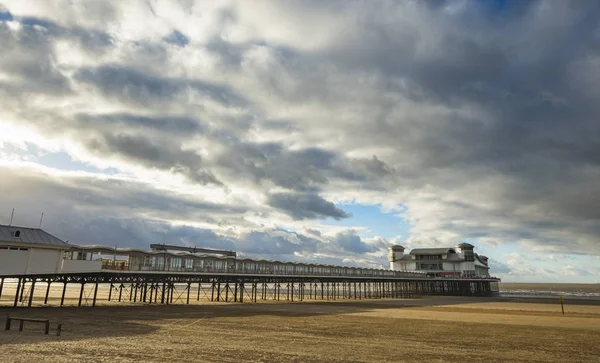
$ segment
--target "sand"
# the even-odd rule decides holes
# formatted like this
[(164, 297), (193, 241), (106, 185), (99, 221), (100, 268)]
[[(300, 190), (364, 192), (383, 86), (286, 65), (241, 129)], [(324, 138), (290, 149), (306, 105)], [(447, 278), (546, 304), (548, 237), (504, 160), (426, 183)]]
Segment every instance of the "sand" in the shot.
[(288, 303), (175, 305), (171, 306), (108, 306), (76, 308), (1, 309), (14, 315), (44, 317), (64, 324), (62, 337), (43, 335), (41, 325), (28, 324), (24, 331), (0, 331), (0, 344), (4, 362), (35, 362), (40, 361), (63, 362), (283, 362), (481, 362), (491, 360), (495, 362), (599, 362), (600, 349), (600, 306), (567, 304), (565, 317), (561, 315), (560, 305), (533, 301), (481, 298), (429, 298), (423, 299)]

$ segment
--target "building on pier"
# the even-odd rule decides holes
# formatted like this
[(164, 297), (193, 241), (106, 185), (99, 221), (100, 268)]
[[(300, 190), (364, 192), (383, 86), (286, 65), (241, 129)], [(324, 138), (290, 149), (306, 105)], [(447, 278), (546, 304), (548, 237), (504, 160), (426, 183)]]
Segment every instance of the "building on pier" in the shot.
[(403, 246), (391, 246), (390, 251), (391, 270), (296, 262), (292, 262), (239, 258), (235, 252), (202, 248), (156, 244), (151, 244), (151, 250), (112, 247), (95, 245), (87, 246), (71, 245), (40, 229), (0, 225), (0, 276), (57, 273), (91, 273), (120, 271), (134, 273), (206, 273), (299, 276), (381, 277), (388, 278), (463, 277), (489, 277), (486, 257), (475, 254), (472, 245), (464, 243), (452, 248), (435, 248), (415, 249), (405, 255)]
[(15, 226), (0, 225), (0, 275), (34, 274), (57, 273), (62, 270), (63, 258), (63, 253), (71, 248), (67, 243), (41, 229)]
[(244, 258), (238, 258), (235, 252), (192, 247), (160, 245), (153, 244), (150, 251), (138, 249), (112, 247), (95, 245), (85, 246), (73, 246), (65, 255), (65, 265), (73, 266), (77, 263), (77, 270), (71, 270), (67, 272), (94, 272), (115, 270), (120, 271), (141, 272), (210, 273), (261, 274), (268, 275), (344, 276), (381, 277), (409, 277), (420, 278), (425, 277), (425, 273), (418, 272), (393, 271), (385, 269), (379, 269), (296, 262), (291, 262)]
[(432, 248), (419, 248), (413, 249), (407, 254), (405, 254), (405, 248), (398, 245), (390, 246), (389, 253), (390, 268), (394, 271), (417, 272), (425, 273), (431, 276), (442, 277), (475, 277), (490, 278), (489, 272), (488, 259), (486, 256), (475, 254), (473, 245), (466, 243), (461, 243), (454, 247)]
[(193, 247), (152, 244), (150, 250), (93, 245), (83, 246), (72, 245), (40, 229), (0, 225), (0, 276), (58, 273), (62, 274), (125, 271), (132, 273), (203, 273), (285, 275), (371, 277), (424, 277), (425, 273), (395, 271), (379, 269), (296, 262), (290, 262), (244, 258), (238, 258), (236, 252)]

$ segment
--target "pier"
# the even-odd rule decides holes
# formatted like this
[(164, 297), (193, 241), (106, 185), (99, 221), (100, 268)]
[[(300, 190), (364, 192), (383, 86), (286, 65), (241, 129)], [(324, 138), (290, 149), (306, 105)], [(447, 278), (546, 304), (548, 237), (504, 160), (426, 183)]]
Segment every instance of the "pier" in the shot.
[(463, 279), (383, 277), (284, 275), (209, 273), (176, 273), (103, 271), (101, 272), (0, 276), (0, 307), (65, 306), (95, 306), (100, 303), (155, 304), (188, 304), (196, 302), (255, 303), (262, 301), (283, 301), (296, 302), (317, 300), (410, 298), (426, 296), (492, 296), (499, 292), (499, 279)]

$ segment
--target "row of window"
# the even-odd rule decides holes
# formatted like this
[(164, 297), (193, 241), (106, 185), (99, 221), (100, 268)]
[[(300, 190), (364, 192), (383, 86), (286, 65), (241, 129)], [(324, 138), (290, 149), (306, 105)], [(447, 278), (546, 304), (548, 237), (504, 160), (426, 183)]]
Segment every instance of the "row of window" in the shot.
[(7, 250), (22, 251), (26, 251), (29, 249), (25, 247), (6, 246), (0, 246), (0, 250)]
[[(231, 259), (209, 259), (166, 256), (133, 256), (132, 254), (129, 258), (127, 269), (131, 271), (140, 270), (200, 272), (256, 273), (257, 274), (280, 274), (346, 276), (380, 276), (384, 277), (407, 276), (411, 274), (410, 272), (334, 266), (323, 266), (317, 265), (262, 261), (238, 261)], [(112, 266), (109, 260), (104, 260), (102, 266)]]
[(443, 255), (418, 255), (414, 256), (414, 259), (421, 260), (442, 260)]

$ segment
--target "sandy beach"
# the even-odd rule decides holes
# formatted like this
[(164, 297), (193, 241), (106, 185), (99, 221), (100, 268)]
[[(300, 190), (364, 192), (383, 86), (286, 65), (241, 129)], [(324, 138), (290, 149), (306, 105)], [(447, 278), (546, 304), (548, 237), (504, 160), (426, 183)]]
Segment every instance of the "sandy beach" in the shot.
[(62, 336), (43, 335), (41, 325), (28, 324), (23, 332), (1, 330), (0, 337), (4, 362), (31, 362), (42, 361), (65, 362), (79, 361), (94, 362), (163, 362), (167, 360), (178, 362), (445, 362), (478, 362), (492, 359), (496, 362), (596, 362), (600, 352), (600, 306), (595, 304), (566, 305), (566, 316), (561, 314), (560, 305), (541, 300), (438, 297), (419, 299), (288, 303), (178, 305), (174, 306), (108, 306), (77, 308), (2, 309), (0, 313), (8, 312), (14, 315), (49, 318), (54, 326), (58, 321), (64, 325)]

